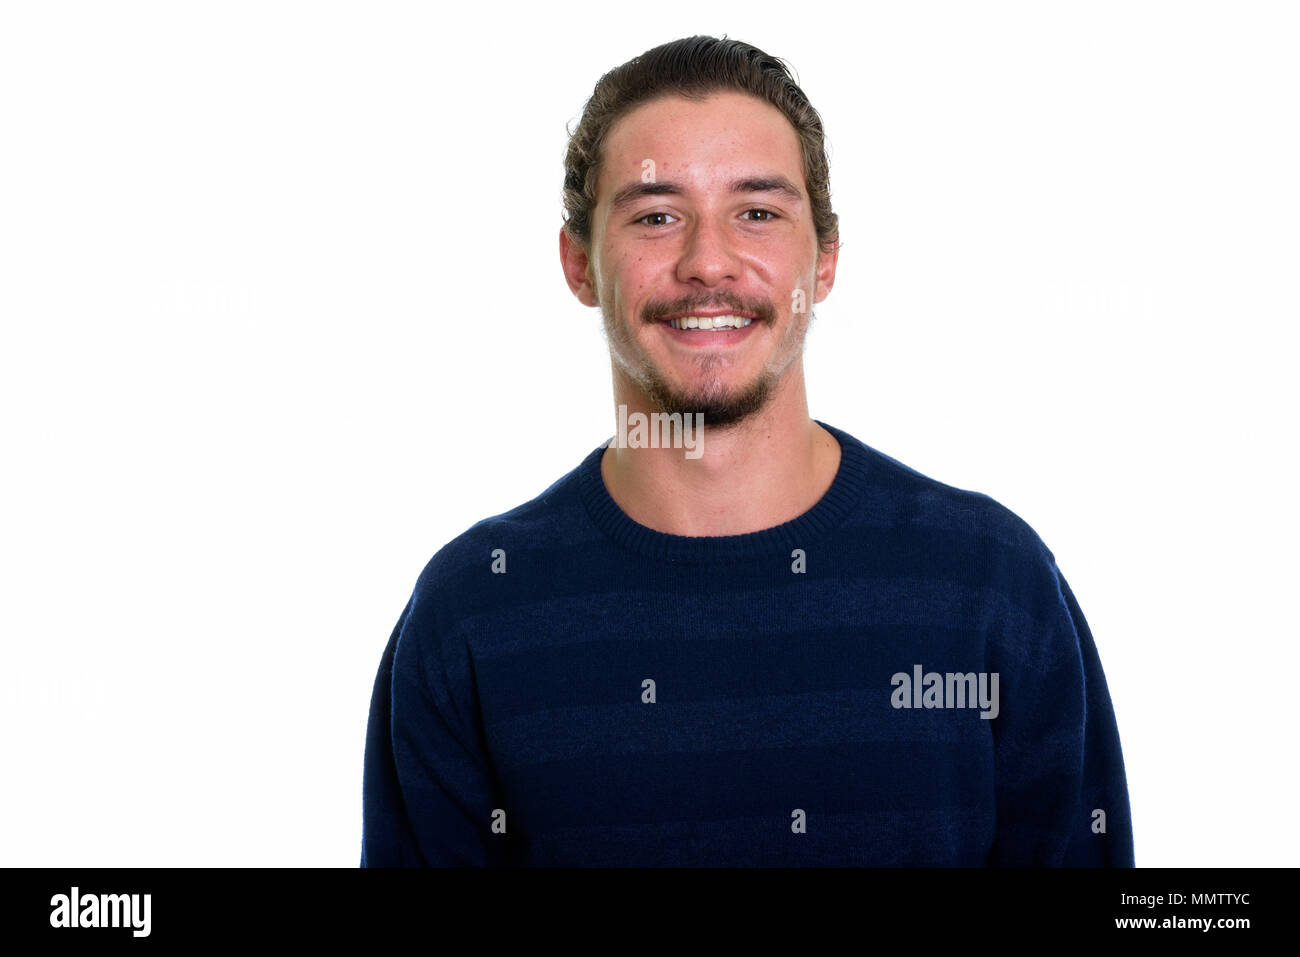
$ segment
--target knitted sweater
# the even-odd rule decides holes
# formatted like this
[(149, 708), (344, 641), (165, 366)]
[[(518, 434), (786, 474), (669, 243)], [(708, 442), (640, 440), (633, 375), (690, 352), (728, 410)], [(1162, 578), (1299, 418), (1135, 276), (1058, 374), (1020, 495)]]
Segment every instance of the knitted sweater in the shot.
[(947, 487), (820, 421), (842, 446), (840, 467), (828, 492), (795, 520), (754, 533), (684, 538), (634, 523), (609, 496), (599, 471), (604, 444), (532, 501), (476, 524), (438, 551), (424, 568), (383, 652), (371, 702), (364, 760), (361, 865), (366, 866), (1134, 866), (1131, 819), (1117, 725), (1093, 636), (1051, 552), (1024, 520), (984, 494)]

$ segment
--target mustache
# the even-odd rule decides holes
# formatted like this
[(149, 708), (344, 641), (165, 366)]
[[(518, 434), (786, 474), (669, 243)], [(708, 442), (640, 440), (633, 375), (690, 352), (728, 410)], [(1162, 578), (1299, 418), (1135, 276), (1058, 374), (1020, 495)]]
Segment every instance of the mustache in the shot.
[(752, 316), (759, 320), (772, 321), (776, 316), (775, 306), (765, 300), (746, 300), (729, 294), (706, 299), (694, 298), (686, 298), (674, 300), (649, 300), (642, 309), (643, 319), (648, 322), (660, 321), (666, 317), (690, 313), (700, 310), (710, 310), (726, 309), (733, 312)]

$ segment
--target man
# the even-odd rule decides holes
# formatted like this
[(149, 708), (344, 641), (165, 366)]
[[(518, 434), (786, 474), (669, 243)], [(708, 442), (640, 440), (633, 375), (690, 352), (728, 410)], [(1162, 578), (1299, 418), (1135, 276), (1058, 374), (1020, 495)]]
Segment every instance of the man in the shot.
[(602, 77), (569, 144), (560, 255), (568, 284), (581, 303), (601, 308), (611, 354), (619, 434), (532, 501), (475, 525), (439, 551), (423, 571), (387, 645), (374, 688), (365, 756), (362, 865), (1133, 865), (1130, 814), (1118, 732), (1092, 635), (1052, 553), (1022, 520), (988, 497), (937, 483), (808, 414), (801, 356), (813, 304), (829, 295), (839, 254), (820, 119), (779, 61), (740, 41), (694, 37), (657, 47)]

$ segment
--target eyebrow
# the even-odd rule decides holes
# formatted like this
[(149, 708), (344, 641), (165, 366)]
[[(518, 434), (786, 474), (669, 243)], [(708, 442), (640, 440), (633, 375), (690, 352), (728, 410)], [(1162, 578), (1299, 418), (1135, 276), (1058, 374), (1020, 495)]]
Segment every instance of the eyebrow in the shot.
[[(803, 192), (784, 176), (773, 175), (771, 176), (749, 177), (733, 181), (730, 186), (730, 193), (736, 194), (770, 192), (778, 193), (793, 201), (803, 200)], [(644, 197), (659, 195), (682, 195), (686, 190), (671, 181), (659, 181), (650, 183), (637, 182), (624, 186), (616, 192), (612, 200), (611, 211), (617, 211)]]

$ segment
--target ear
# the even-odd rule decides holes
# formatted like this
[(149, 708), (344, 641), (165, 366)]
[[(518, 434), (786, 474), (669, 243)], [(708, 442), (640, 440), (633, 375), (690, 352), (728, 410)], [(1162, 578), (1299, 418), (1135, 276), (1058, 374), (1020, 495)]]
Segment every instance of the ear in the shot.
[(592, 271), (586, 250), (569, 236), (567, 230), (561, 227), (559, 237), (560, 258), (565, 279), (572, 292), (584, 305), (593, 307), (599, 304), (592, 278)]
[(820, 303), (829, 295), (834, 283), (839, 251), (839, 243), (838, 236), (836, 236), (834, 250), (829, 254), (821, 253), (819, 248), (816, 291), (813, 299), (814, 303)]

